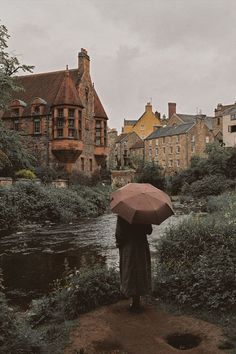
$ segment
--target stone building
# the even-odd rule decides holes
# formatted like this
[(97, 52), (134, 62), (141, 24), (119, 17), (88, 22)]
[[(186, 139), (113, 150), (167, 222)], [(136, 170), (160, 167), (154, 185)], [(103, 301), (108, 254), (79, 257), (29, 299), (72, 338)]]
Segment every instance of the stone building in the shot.
[(23, 87), (24, 91), (16, 92), (8, 109), (2, 116), (2, 120), (7, 127), (31, 136), (33, 139), (33, 144), (39, 159), (41, 163), (56, 167), (62, 168), (69, 172), (78, 171), (91, 175), (96, 170), (100, 168), (101, 164), (106, 158), (108, 152), (107, 141), (107, 120), (108, 118), (91, 80), (90, 73), (90, 59), (86, 50), (82, 49), (78, 56), (78, 68), (69, 70), (67, 67), (66, 70), (21, 76), (17, 78), (19, 84)]
[(140, 139), (140, 140), (135, 143), (130, 148), (130, 158), (132, 162), (132, 164), (134, 168), (138, 167), (139, 163), (143, 162), (144, 160), (144, 141)]
[(213, 126), (211, 117), (207, 117), (204, 115), (191, 116), (193, 115), (183, 115), (174, 113), (168, 121), (168, 125), (156, 130), (145, 139), (145, 161), (154, 161), (164, 168), (167, 174), (173, 174), (173, 173), (188, 167), (192, 156), (196, 155), (201, 156), (205, 156), (205, 152), (206, 144), (214, 141)]
[(141, 139), (145, 139), (154, 129), (154, 127), (161, 127), (161, 123), (160, 116), (159, 112), (153, 113), (152, 109), (152, 105), (148, 102), (145, 107), (145, 111), (144, 112), (138, 120), (124, 120), (124, 125), (122, 128), (122, 133), (124, 133), (135, 132)]
[(223, 143), (225, 147), (236, 147), (236, 103), (229, 108), (224, 110), (222, 118), (223, 140)]
[(118, 133), (116, 129), (114, 128), (109, 129), (108, 127), (108, 149), (107, 164), (107, 168), (110, 170), (115, 169), (117, 164), (116, 155), (116, 141), (118, 137)]
[(133, 165), (131, 160), (130, 149), (134, 144), (140, 141), (142, 141), (140, 137), (134, 132), (129, 132), (131, 133), (123, 133), (118, 136), (115, 142), (115, 152), (116, 168), (121, 169), (127, 168), (132, 166)]

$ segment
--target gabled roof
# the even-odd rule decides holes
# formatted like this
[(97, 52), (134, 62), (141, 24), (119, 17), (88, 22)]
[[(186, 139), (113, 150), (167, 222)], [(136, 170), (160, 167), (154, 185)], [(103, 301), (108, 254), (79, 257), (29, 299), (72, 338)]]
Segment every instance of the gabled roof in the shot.
[(115, 141), (115, 143), (118, 143), (122, 141), (126, 136), (130, 134), (131, 133), (121, 133), (117, 138)]
[(213, 129), (213, 117), (208, 116), (204, 115), (195, 115), (183, 114), (175, 113), (175, 115), (179, 117), (182, 121), (184, 123), (186, 123), (195, 122), (198, 117), (202, 117), (203, 120), (207, 127), (211, 130)]
[(157, 138), (175, 135), (178, 135), (187, 133), (195, 124), (195, 122), (189, 122), (191, 123), (186, 123), (178, 125), (172, 126), (168, 126), (160, 128), (151, 133), (145, 140), (149, 140)]
[(136, 120), (128, 120), (124, 119), (124, 126), (128, 125), (129, 127), (131, 125), (132, 126), (138, 121)]
[[(147, 112), (145, 111), (141, 116), (135, 123), (134, 126), (145, 116)], [(153, 115), (158, 122), (160, 122), (160, 124), (157, 126), (161, 126), (161, 124), (160, 119), (152, 112)]]
[(130, 149), (137, 149), (144, 148), (144, 141), (142, 140), (135, 142), (134, 145), (131, 146)]
[[(27, 106), (24, 110), (24, 116), (31, 115), (31, 105), (33, 101), (36, 97), (39, 97), (47, 102), (47, 104), (45, 107), (45, 114), (50, 114), (50, 107), (54, 104), (60, 88), (63, 84), (63, 81), (65, 77), (65, 70), (60, 70), (62, 71), (46, 72), (47, 73), (31, 74), (22, 76), (18, 76), (16, 79), (17, 83), (25, 89), (18, 92), (13, 93), (12, 99), (18, 99), (23, 101), (27, 103)], [(108, 118), (95, 90), (94, 88), (94, 113), (95, 117)], [(78, 69), (72, 69), (68, 70), (71, 81), (75, 89), (76, 91), (76, 86), (79, 84), (80, 80)], [(5, 111), (4, 116), (8, 116), (10, 114)], [(79, 95), (78, 97), (81, 102)]]

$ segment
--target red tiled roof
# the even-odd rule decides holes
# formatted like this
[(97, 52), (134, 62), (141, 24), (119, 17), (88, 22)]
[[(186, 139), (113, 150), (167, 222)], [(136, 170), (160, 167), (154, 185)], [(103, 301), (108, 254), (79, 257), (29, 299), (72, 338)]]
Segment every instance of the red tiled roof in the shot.
[[(75, 91), (78, 84), (81, 78), (79, 76), (78, 69), (70, 69), (69, 71), (70, 81), (69, 85), (70, 89), (65, 93), (65, 83), (63, 84), (65, 80), (65, 70), (59, 71), (36, 74), (31, 74), (23, 76), (20, 76), (16, 78), (17, 83), (22, 86), (24, 90), (17, 92), (13, 93), (12, 99), (18, 99), (23, 101), (27, 103), (27, 107), (24, 109), (24, 116), (31, 115), (31, 105), (34, 99), (38, 97), (46, 101), (47, 102), (45, 114), (50, 113), (50, 107), (54, 105), (56, 99), (58, 103), (62, 98), (63, 94), (67, 99), (71, 99), (74, 103), (80, 101), (80, 105), (82, 105), (79, 96), (76, 99)], [(95, 116), (108, 119), (108, 118), (95, 90), (94, 91), (94, 112)], [(4, 116), (9, 116), (9, 112), (5, 111)], [(61, 93), (59, 91), (61, 87)]]
[(69, 70), (66, 70), (63, 80), (55, 98), (53, 105), (63, 105), (63, 104), (79, 106), (83, 106), (79, 97), (78, 93), (72, 80), (70, 77)]

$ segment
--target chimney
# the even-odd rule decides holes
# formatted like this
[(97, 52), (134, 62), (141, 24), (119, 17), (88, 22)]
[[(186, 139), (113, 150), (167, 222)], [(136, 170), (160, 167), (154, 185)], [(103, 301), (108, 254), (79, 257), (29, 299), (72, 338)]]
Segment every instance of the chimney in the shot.
[(177, 113), (176, 112), (176, 103), (169, 102), (168, 105), (168, 118), (171, 118), (173, 114)]
[(152, 106), (150, 102), (148, 102), (145, 107), (145, 112), (152, 112)]
[(87, 55), (87, 50), (83, 48), (81, 48), (81, 50), (78, 54), (78, 67), (79, 75), (81, 76), (85, 73), (90, 73), (90, 58), (88, 54)]

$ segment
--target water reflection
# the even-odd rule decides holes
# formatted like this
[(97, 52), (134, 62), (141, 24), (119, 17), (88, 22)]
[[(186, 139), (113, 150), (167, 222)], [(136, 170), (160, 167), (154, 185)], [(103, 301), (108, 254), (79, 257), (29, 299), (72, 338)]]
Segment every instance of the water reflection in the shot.
[[(113, 214), (107, 214), (94, 219), (90, 219), (82, 220), (75, 224), (65, 225), (50, 225), (43, 227), (26, 228), (24, 232), (20, 232), (4, 237), (0, 240), (0, 265), (3, 271), (4, 281), (8, 297), (12, 301), (19, 304), (26, 303), (33, 298), (48, 292), (50, 285), (56, 278), (60, 278), (64, 270), (65, 259), (67, 259), (68, 263), (71, 268), (78, 268), (82, 265), (90, 265), (95, 262), (112, 266), (118, 267), (118, 251), (115, 246), (115, 241), (114, 237), (116, 221), (116, 216)], [(174, 225), (180, 221), (185, 216), (173, 216), (159, 226), (154, 226), (153, 234), (149, 238), (151, 252), (155, 254), (155, 245), (157, 240), (163, 233), (164, 229), (168, 226)]]

